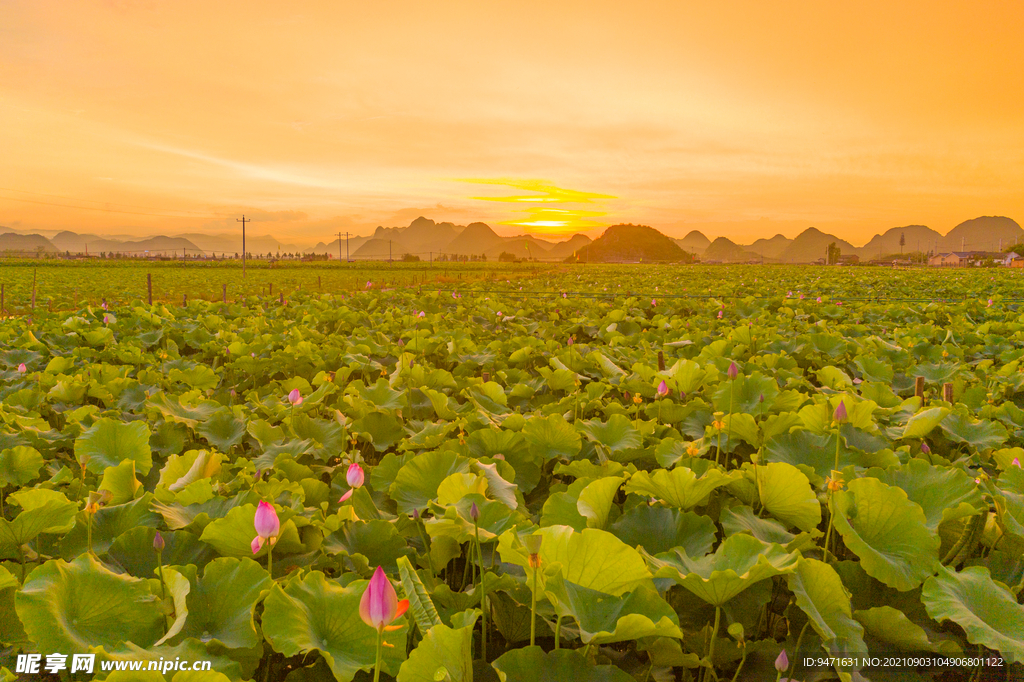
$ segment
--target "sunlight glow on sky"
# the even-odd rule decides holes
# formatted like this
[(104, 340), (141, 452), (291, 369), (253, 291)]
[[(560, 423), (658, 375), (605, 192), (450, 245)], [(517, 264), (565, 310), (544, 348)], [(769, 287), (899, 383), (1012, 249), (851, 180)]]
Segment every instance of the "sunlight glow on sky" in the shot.
[(419, 215), (464, 224), (480, 219), (504, 234), (564, 235), (621, 222), (644, 223), (678, 237), (694, 229), (747, 242), (779, 232), (791, 237), (812, 224), (860, 244), (890, 227), (922, 223), (944, 233), (961, 221), (982, 215), (1005, 215), (1024, 223), (1024, 60), (1020, 59), (1024, 17), (1019, 1), (976, 3), (870, 0), (857, 4), (739, 0), (733, 3), (661, 2), (469, 2), (375, 4), (318, 0), (285, 4), (266, 0), (6, 0), (0, 7), (0, 227), (131, 235), (233, 230), (241, 213), (261, 216), (253, 231), (313, 244), (342, 229), (368, 235), (377, 225), (403, 226)]

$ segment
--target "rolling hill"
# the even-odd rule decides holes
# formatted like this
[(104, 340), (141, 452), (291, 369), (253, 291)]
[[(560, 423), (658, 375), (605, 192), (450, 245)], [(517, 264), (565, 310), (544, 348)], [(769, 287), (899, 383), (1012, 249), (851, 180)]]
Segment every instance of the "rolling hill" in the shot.
[(500, 245), (505, 241), (487, 225), (481, 222), (475, 222), (468, 225), (450, 242), (441, 249), (445, 254), (466, 255), (481, 255), (496, 246)]
[(619, 224), (607, 228), (601, 236), (592, 243), (583, 247), (584, 254), (578, 248), (577, 253), (591, 262), (692, 262), (692, 255), (684, 250), (669, 237), (649, 226), (628, 224)]
[(1000, 247), (1020, 242), (1024, 237), (1024, 231), (1017, 222), (1007, 217), (999, 216), (984, 216), (962, 222), (951, 230), (941, 241), (939, 245), (939, 251), (998, 251)]
[(50, 253), (59, 251), (52, 242), (41, 235), (37, 234), (20, 234), (12, 232), (6, 232), (0, 235), (0, 252), (1, 252)]
[(758, 239), (749, 246), (745, 248), (749, 251), (756, 253), (759, 257), (762, 256), (766, 259), (778, 259), (785, 250), (793, 241), (780, 234), (777, 234), (770, 239)]
[(701, 258), (704, 262), (715, 261), (733, 263), (746, 262), (752, 260), (759, 259), (758, 255), (747, 250), (747, 248), (736, 244), (730, 240), (724, 237), (719, 237), (712, 242), (704, 252)]
[(675, 239), (674, 241), (685, 250), (699, 255), (704, 253), (711, 244), (711, 240), (698, 230), (693, 230), (681, 239)]
[(813, 263), (820, 259), (824, 259), (826, 255), (826, 249), (830, 243), (835, 242), (840, 249), (842, 254), (858, 254), (858, 250), (850, 243), (835, 236), (824, 233), (814, 227), (810, 227), (795, 238), (782, 252), (778, 258), (784, 263)]

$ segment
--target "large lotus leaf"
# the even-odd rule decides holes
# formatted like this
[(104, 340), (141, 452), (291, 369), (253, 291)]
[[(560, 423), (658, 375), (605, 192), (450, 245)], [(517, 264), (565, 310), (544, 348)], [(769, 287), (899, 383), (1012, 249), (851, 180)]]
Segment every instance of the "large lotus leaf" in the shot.
[(483, 476), (472, 473), (457, 472), (444, 479), (438, 487), (436, 496), (437, 504), (442, 506), (453, 505), (468, 495), (483, 496), (488, 490), (487, 480)]
[[(106, 553), (115, 539), (122, 534), (136, 527), (157, 527), (161, 519), (159, 515), (150, 510), (150, 505), (153, 501), (153, 494), (145, 493), (137, 499), (126, 504), (102, 507), (92, 517), (92, 549), (98, 556)], [(88, 516), (84, 510), (76, 514), (74, 527), (61, 539), (60, 548), (61, 555), (66, 558), (72, 558), (88, 550)]]
[(109, 466), (104, 470), (102, 479), (97, 488), (98, 491), (104, 490), (111, 493), (110, 503), (116, 505), (125, 503), (133, 499), (141, 486), (135, 475), (135, 460), (126, 459), (116, 466)]
[(633, 678), (621, 669), (613, 665), (593, 665), (579, 650), (561, 649), (545, 653), (539, 646), (530, 646), (508, 651), (497, 659), (492, 664), (501, 682), (565, 682), (569, 680), (576, 682), (633, 682)]
[(471, 470), (487, 479), (487, 490), (490, 495), (515, 511), (519, 504), (516, 496), (517, 488), (516, 484), (509, 481), (515, 479), (514, 469), (506, 462), (499, 460), (492, 463), (486, 463), (478, 461), (471, 462)]
[(604, 644), (635, 640), (645, 637), (658, 636), (682, 638), (677, 615), (671, 606), (651, 587), (641, 586), (626, 594), (615, 596), (581, 587), (565, 580), (557, 574), (546, 581), (545, 590), (558, 615), (572, 617), (577, 621), (580, 637), (584, 644)]
[(1007, 433), (1005, 427), (998, 422), (983, 419), (975, 423), (966, 412), (954, 411), (943, 420), (940, 425), (943, 431), (952, 442), (965, 443), (980, 451), (999, 447), (1007, 442)]
[(988, 569), (975, 566), (957, 572), (945, 567), (940, 568), (938, 574), (926, 579), (920, 596), (930, 617), (938, 621), (951, 620), (965, 630), (968, 642), (985, 646), (998, 651), (1010, 662), (1024, 662), (1024, 606), (1019, 605), (1012, 595), (992, 580)]
[[(14, 575), (4, 567), (0, 565), (0, 643), (7, 645), (29, 644), (25, 631), (16, 613), (15, 600), (16, 591), (20, 588), (20, 583)], [(0, 675), (0, 680), (4, 679)]]
[(629, 418), (621, 414), (612, 414), (606, 423), (595, 419), (577, 422), (576, 429), (592, 442), (606, 448), (611, 455), (641, 447), (642, 443), (642, 437)]
[(256, 505), (260, 500), (260, 495), (255, 491), (250, 489), (239, 493), (230, 498), (214, 497), (204, 503), (197, 503), (183, 504), (178, 502), (165, 504), (158, 501), (152, 503), (153, 510), (160, 515), (168, 528), (175, 530), (187, 528), (196, 532), (200, 532), (214, 519), (224, 517), (231, 509), (248, 504)]
[(874, 478), (861, 478), (849, 482), (848, 489), (834, 492), (834, 527), (842, 536), (846, 546), (860, 558), (862, 567), (868, 574), (889, 586), (901, 591), (911, 590), (935, 572), (938, 562), (939, 538), (928, 529), (925, 516), (920, 506), (910, 501), (902, 489), (888, 485)]
[(241, 443), (247, 432), (245, 422), (237, 417), (231, 409), (225, 407), (218, 410), (206, 420), (199, 424), (195, 429), (196, 433), (205, 438), (208, 443), (219, 450), (226, 452), (232, 447)]
[(960, 647), (950, 640), (942, 640), (938, 642), (932, 642), (924, 628), (912, 621), (901, 610), (885, 605), (863, 610), (854, 611), (853, 616), (863, 627), (866, 634), (883, 643), (905, 652), (928, 651), (950, 655), (962, 653)]
[(353, 432), (368, 434), (374, 449), (380, 452), (386, 451), (406, 435), (399, 420), (395, 416), (382, 412), (371, 412), (361, 419), (355, 421), (351, 427)]
[(396, 410), (404, 407), (403, 393), (392, 389), (384, 378), (379, 378), (371, 388), (360, 382), (353, 383), (348, 391), (354, 390), (366, 405), (372, 405), (378, 409), (391, 410)]
[(533, 417), (527, 421), (522, 431), (522, 435), (528, 445), (531, 452), (545, 461), (560, 458), (572, 460), (581, 450), (581, 436), (561, 415), (555, 414), (544, 417)]
[(204, 643), (216, 641), (228, 648), (253, 648), (260, 642), (254, 623), (254, 612), (257, 604), (273, 583), (265, 569), (251, 559), (217, 558), (206, 565), (202, 578), (197, 578), (195, 566), (175, 567), (186, 576), (192, 586), (187, 597), (188, 616), (178, 639), (192, 637)]
[[(778, 521), (758, 517), (751, 507), (743, 505), (723, 510), (720, 515), (720, 521), (726, 536), (747, 532), (765, 543), (777, 543), (785, 546), (792, 552), (792, 548), (788, 545), (800, 536), (792, 534)], [(691, 557), (695, 555), (688, 552)]]
[(435, 682), (439, 679), (454, 682), (472, 682), (473, 676), (472, 643), (474, 626), (476, 618), (475, 612), (467, 624), (457, 628), (452, 628), (442, 624), (435, 625), (429, 629), (421, 641), (402, 664), (397, 677), (397, 682)]
[(633, 493), (655, 498), (670, 506), (686, 510), (706, 504), (711, 491), (730, 483), (737, 478), (736, 472), (726, 473), (718, 469), (710, 469), (699, 478), (693, 470), (685, 467), (677, 467), (671, 470), (658, 469), (651, 472), (639, 471), (630, 478), (625, 487), (625, 493)]
[[(520, 514), (513, 511), (501, 502), (486, 499), (479, 495), (469, 495), (452, 506), (445, 508), (431, 506), (436, 515), (430, 518), (425, 518), (423, 522), (431, 539), (448, 536), (460, 543), (471, 541), (479, 532), (480, 542), (489, 542), (511, 528), (529, 522)], [(475, 524), (472, 519), (471, 512), (473, 503), (477, 505), (479, 516)]]
[(99, 646), (114, 647), (129, 641), (143, 647), (153, 645), (163, 634), (164, 616), (155, 606), (157, 601), (153, 588), (159, 589), (158, 582), (113, 573), (89, 554), (84, 554), (70, 563), (59, 560), (49, 561), (33, 570), (16, 598), (17, 613), (30, 638), (42, 652), (59, 652), (67, 654), (89, 653), (89, 647)]
[(223, 407), (220, 403), (210, 400), (203, 400), (194, 405), (183, 405), (180, 401), (179, 397), (165, 392), (161, 392), (149, 398), (147, 402), (148, 406), (156, 409), (167, 420), (182, 424), (194, 429), (199, 423), (207, 420)]
[(10, 495), (8, 500), (22, 507), (22, 511), (11, 521), (0, 517), (0, 558), (15, 558), (19, 556), (18, 548), (34, 539), (43, 533), (64, 533), (72, 528), (77, 511), (77, 504), (70, 501), (60, 492), (41, 488), (21, 490)]
[[(113, 540), (107, 552), (109, 558), (115, 561), (132, 576), (146, 578), (151, 577), (157, 565), (157, 556), (153, 549), (153, 542), (157, 531), (154, 527), (142, 526), (126, 531)], [(204, 566), (217, 556), (216, 551), (210, 546), (200, 541), (198, 535), (187, 531), (162, 531), (161, 535), (165, 543), (162, 558), (165, 565), (182, 565), (191, 564), (200, 568)]]
[(642, 547), (649, 554), (654, 555), (680, 547), (691, 557), (702, 557), (710, 551), (715, 541), (716, 528), (711, 518), (691, 512), (684, 512), (676, 509), (640, 505), (631, 509), (616, 520), (607, 530), (631, 547)]
[(863, 640), (863, 626), (853, 618), (850, 597), (838, 573), (826, 563), (813, 559), (800, 559), (792, 573), (787, 576), (788, 586), (794, 594), (797, 606), (806, 614), (811, 625), (820, 638), (824, 650), (833, 656), (867, 655), (867, 647)]
[[(836, 444), (836, 435), (819, 435), (807, 430), (799, 430), (780, 435), (770, 439), (764, 444), (763, 456), (766, 462), (785, 462), (798, 467), (807, 475), (813, 485), (820, 486), (835, 466)], [(842, 470), (851, 465), (868, 466), (875, 464), (862, 461), (862, 455), (841, 443), (839, 454), (839, 469)]]
[(577, 511), (586, 518), (588, 527), (602, 529), (606, 526), (615, 495), (622, 483), (622, 479), (618, 477), (608, 477), (599, 479), (588, 484), (580, 491), (577, 503)]
[(100, 418), (75, 440), (74, 450), (76, 458), (81, 462), (87, 457), (86, 469), (101, 474), (107, 466), (117, 466), (122, 460), (131, 459), (136, 462), (136, 470), (145, 476), (152, 468), (152, 453), (149, 442), (151, 432), (145, 421), (138, 421), (127, 423), (108, 418)]
[(23, 486), (36, 478), (45, 461), (39, 451), (34, 448), (26, 446), (17, 446), (0, 451), (0, 488), (7, 486)]
[[(579, 532), (565, 526), (551, 526), (538, 529), (534, 534), (543, 536), (540, 552), (542, 568), (558, 562), (563, 579), (581, 586), (616, 596), (635, 589), (641, 585), (651, 585), (651, 575), (641, 555), (610, 533), (597, 529), (585, 529)], [(528, 553), (515, 539), (513, 532), (508, 531), (499, 538), (499, 551), (502, 561), (526, 567), (529, 559)]]
[(905, 426), (903, 431), (902, 438), (907, 439), (911, 439), (924, 438), (946, 418), (950, 412), (949, 408), (943, 407), (933, 407), (921, 411), (910, 417)]
[(778, 545), (765, 543), (749, 535), (739, 534), (726, 538), (712, 554), (696, 559), (677, 549), (654, 557), (647, 556), (656, 578), (670, 578), (712, 606), (720, 606), (757, 582), (777, 575), (791, 572), (795, 567), (799, 555), (789, 553)]
[[(284, 588), (275, 584), (265, 600), (262, 622), (265, 637), (274, 650), (288, 657), (316, 650), (327, 660), (337, 680), (347, 682), (360, 670), (369, 670), (375, 663), (377, 632), (362, 621), (359, 615), (359, 601), (369, 582), (362, 579), (343, 587), (326, 579), (321, 571), (313, 571), (301, 579), (292, 579)], [(384, 639), (390, 646), (384, 648), (382, 670), (393, 675), (397, 673), (401, 662), (405, 659), (407, 632), (403, 629), (384, 633)]]
[(413, 549), (407, 545), (405, 538), (400, 535), (394, 524), (384, 520), (371, 520), (367, 522), (360, 521), (345, 523), (343, 527), (324, 538), (323, 548), (331, 554), (352, 557), (359, 555), (365, 558), (366, 566), (373, 568), (379, 565), (387, 572), (394, 573), (397, 569), (396, 559), (415, 553)]
[(723, 381), (715, 392), (713, 398), (713, 403), (716, 410), (724, 412), (755, 414), (760, 409), (770, 407), (779, 392), (778, 385), (775, 379), (765, 376), (761, 372), (756, 371), (749, 376), (740, 376), (733, 380)]
[(159, 484), (166, 487), (172, 492), (178, 492), (196, 481), (213, 476), (221, 470), (222, 454), (205, 450), (190, 450), (181, 455), (173, 454), (168, 457), (164, 466), (160, 472)]
[(870, 469), (867, 474), (888, 484), (903, 489), (911, 501), (921, 506), (925, 514), (927, 528), (936, 533), (941, 522), (954, 520), (979, 513), (986, 505), (973, 479), (960, 469), (941, 466), (934, 466), (921, 459), (912, 459), (898, 469)]
[(795, 466), (782, 462), (773, 462), (756, 468), (756, 480), (759, 496), (764, 507), (772, 516), (790, 526), (794, 526), (804, 531), (809, 531), (817, 527), (821, 520), (821, 505), (807, 477)]
[[(265, 543), (258, 553), (254, 555), (250, 544), (256, 535), (254, 524), (256, 505), (248, 504), (243, 506), (232, 508), (225, 517), (215, 520), (208, 524), (201, 535), (200, 540), (212, 546), (223, 556), (236, 558), (263, 556), (267, 554), (270, 547), (269, 543)], [(283, 555), (301, 553), (304, 549), (294, 521), (288, 519), (280, 522), (280, 534), (273, 549), (276, 554)]]
[(448, 450), (438, 450), (417, 455), (400, 468), (390, 488), (390, 497), (397, 505), (399, 513), (411, 514), (415, 510), (422, 510), (427, 507), (429, 502), (436, 498), (439, 486), (451, 474), (469, 472), (469, 460)]
[[(587, 527), (587, 519), (579, 511), (577, 506), (578, 498), (578, 491), (574, 492), (571, 485), (569, 491), (550, 494), (543, 504), (539, 525), (544, 527), (561, 525), (571, 527), (576, 530), (581, 530)], [(574, 485), (587, 482), (578, 480)]]

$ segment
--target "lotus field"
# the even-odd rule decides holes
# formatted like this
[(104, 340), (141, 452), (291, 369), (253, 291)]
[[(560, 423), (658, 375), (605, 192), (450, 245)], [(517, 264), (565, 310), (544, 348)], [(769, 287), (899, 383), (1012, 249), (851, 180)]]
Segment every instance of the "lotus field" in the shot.
[[(0, 678), (69, 680), (506, 681), (943, 680), (1020, 679), (1024, 671), (1024, 370), (1024, 283), (1011, 271), (893, 271), (869, 268), (578, 266), (507, 280), (327, 293), (309, 289), (229, 300), (145, 304), (144, 297), (0, 321), (0, 481), (3, 513), (0, 522)], [(15, 660), (26, 653), (95, 654), (95, 672), (16, 673)], [(101, 662), (211, 661), (211, 672), (108, 671)]]

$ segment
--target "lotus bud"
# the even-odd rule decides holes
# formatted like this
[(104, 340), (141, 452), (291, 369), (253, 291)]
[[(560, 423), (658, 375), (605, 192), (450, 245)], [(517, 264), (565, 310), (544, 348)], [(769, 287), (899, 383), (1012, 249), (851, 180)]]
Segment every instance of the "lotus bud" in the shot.
[(1021, 466), (1019, 458), (1014, 458), (1011, 463), (1013, 467), (1014, 466), (1018, 468), (1021, 468)]
[(262, 469), (256, 469), (254, 476), (254, 482), (259, 482), (261, 478), (262, 473)]
[(669, 394), (669, 389), (666, 382), (663, 379), (659, 384), (657, 388), (657, 396), (663, 398)]
[(266, 502), (261, 500), (256, 511), (254, 519), (254, 527), (257, 533), (256, 537), (251, 541), (251, 547), (253, 554), (256, 554), (262, 547), (265, 542), (269, 542), (271, 546), (276, 543), (280, 530), (280, 522), (274, 507)]
[(822, 302), (822, 297), (820, 296), (819, 295), (816, 299), (817, 304)]
[(720, 310), (717, 315), (718, 320), (719, 319), (722, 319), (723, 315), (723, 311)]
[(657, 305), (657, 303), (656, 299), (652, 298), (651, 302), (651, 306), (654, 307), (658, 306)]
[(571, 336), (568, 338), (567, 345), (572, 346), (574, 343), (574, 338), (575, 337)]
[(778, 656), (775, 661), (775, 667), (778, 672), (784, 672), (788, 669), (789, 665), (789, 660), (785, 649), (783, 649)]
[(529, 555), (529, 565), (533, 568), (540, 568), (540, 563), (539, 553), (543, 540), (543, 535), (531, 534), (524, 539), (524, 543)]
[(288, 397), (289, 402), (293, 405), (298, 405), (302, 404), (303, 400), (299, 389), (297, 388), (289, 392)]
[(759, 394), (759, 403), (761, 403), (763, 404), (765, 400), (763, 393), (761, 394)]
[(370, 288), (372, 287), (372, 283), (369, 279), (366, 283), (365, 288), (369, 289)]
[(470, 509), (470, 515), (471, 519), (475, 522), (479, 520), (480, 514), (479, 508), (475, 502), (473, 502)]
[(419, 521), (420, 520), (421, 516), (420, 512), (418, 508), (414, 508), (412, 515), (415, 521)]
[(846, 408), (844, 402), (840, 401), (834, 412), (834, 420), (839, 423), (842, 423), (846, 421), (848, 417)]
[(737, 378), (739, 372), (737, 364), (733, 360), (730, 365), (727, 371), (727, 375), (729, 379), (733, 379)]
[(921, 445), (921, 452), (925, 454), (930, 454), (931, 450), (927, 443), (923, 441)]
[(157, 531), (154, 536), (153, 545), (155, 551), (159, 553), (162, 552), (165, 547), (165, 542), (163, 538), (161, 532)]
[(103, 317), (103, 324), (109, 324), (109, 323), (111, 319), (110, 315), (105, 314)]
[(20, 363), (18, 366), (17, 371), (22, 374), (26, 373), (27, 371), (27, 367), (25, 363)]
[(360, 600), (359, 609), (359, 614), (364, 623), (380, 632), (391, 629), (390, 624), (405, 613), (409, 605), (408, 599), (398, 600), (396, 592), (380, 566), (378, 566)]
[(346, 480), (350, 488), (339, 500), (339, 503), (347, 500), (351, 497), (355, 490), (364, 484), (365, 476), (363, 469), (358, 463), (352, 463), (348, 468), (346, 474)]

